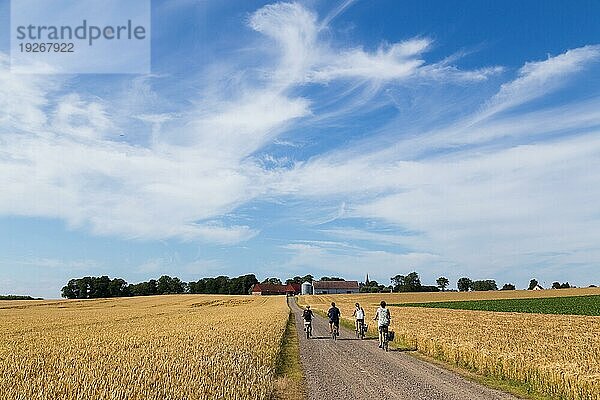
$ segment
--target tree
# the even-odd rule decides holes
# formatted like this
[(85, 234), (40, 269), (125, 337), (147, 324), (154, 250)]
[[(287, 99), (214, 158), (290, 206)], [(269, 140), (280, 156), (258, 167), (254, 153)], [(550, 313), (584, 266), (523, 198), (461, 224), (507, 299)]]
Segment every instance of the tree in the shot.
[(309, 274), (308, 274), (303, 277), (302, 278), (302, 283), (305, 282), (307, 282), (312, 283), (312, 282), (314, 279), (313, 275)]
[(516, 288), (514, 284), (506, 283), (508, 284), (504, 284), (501, 290), (515, 290)]
[(229, 278), (228, 276), (220, 276), (213, 278), (204, 278), (200, 279), (196, 282), (189, 282), (188, 287), (189, 293), (206, 294), (222, 294), (243, 295), (247, 295), (253, 285), (259, 282), (254, 274), (248, 274), (233, 278)]
[(213, 279), (213, 284), (215, 289), (215, 293), (218, 294), (230, 294), (231, 290), (230, 285), (230, 278), (227, 276), (220, 275)]
[(158, 294), (157, 291), (157, 281), (153, 279), (149, 280), (151, 281), (146, 282), (142, 282), (135, 284), (129, 284), (128, 289), (132, 296), (143, 296), (154, 295)]
[(281, 285), (282, 283), (280, 279), (278, 278), (272, 277), (274, 278), (267, 278), (261, 283), (266, 284), (274, 284)]
[(102, 276), (100, 277), (85, 277), (77, 279), (71, 279), (61, 290), (61, 296), (66, 298), (73, 299), (103, 298), (116, 297), (122, 297), (132, 295), (129, 286), (126, 281), (120, 278), (115, 278), (111, 280), (108, 276)]
[(159, 279), (157, 283), (157, 294), (177, 294), (184, 293), (185, 289), (185, 285), (179, 278), (175, 277), (173, 278), (166, 275), (162, 275)]
[(128, 288), (127, 282), (123, 279), (119, 278), (115, 278), (110, 281), (108, 287), (108, 291), (111, 297), (124, 297), (130, 295)]
[(472, 280), (466, 277), (461, 277), (457, 282), (457, 286), (459, 291), (464, 292), (468, 292), (466, 291), (472, 290), (472, 286), (473, 284)]
[(570, 286), (569, 282), (566, 282), (560, 285), (561, 290), (562, 289), (569, 288), (571, 288), (571, 284)]
[(437, 286), (437, 287), (441, 289), (441, 291), (445, 291), (446, 288), (449, 284), (449, 280), (445, 277), (440, 277), (436, 280)]
[(553, 282), (552, 285), (552, 289), (560, 289), (561, 287), (561, 286), (560, 282)]
[(364, 293), (380, 293), (386, 290), (384, 285), (380, 285), (377, 281), (373, 280), (366, 284), (360, 284), (360, 287), (359, 292)]
[(472, 290), (475, 291), (489, 291), (498, 290), (495, 280), (478, 280), (473, 282), (472, 283)]
[(69, 299), (73, 299), (77, 298), (77, 286), (76, 281), (75, 279), (71, 279), (61, 290), (61, 297)]
[(103, 276), (99, 277), (90, 277), (89, 282), (88, 298), (105, 298), (110, 297), (109, 288), (110, 282), (110, 278), (107, 276)]
[(302, 279), (303, 278), (299, 276), (295, 276), (295, 277), (287, 279), (285, 282), (287, 284), (299, 284), (303, 283)]
[(336, 277), (330, 277), (324, 276), (320, 278), (320, 281), (345, 281), (345, 279), (344, 278)]
[(536, 279), (531, 279), (529, 285), (528, 290), (532, 290), (536, 287), (537, 287), (539, 283), (538, 282)]
[(391, 278), (390, 278), (395, 292), (417, 292), (421, 290), (421, 284), (420, 279), (418, 273), (414, 271), (405, 276), (403, 275), (397, 275)]
[(395, 275), (395, 276), (390, 278), (391, 284), (395, 287), (401, 285), (404, 281), (405, 276), (403, 275)]
[(248, 294), (252, 286), (258, 282), (254, 274), (249, 274), (234, 278), (230, 279), (230, 294), (239, 295), (243, 295)]

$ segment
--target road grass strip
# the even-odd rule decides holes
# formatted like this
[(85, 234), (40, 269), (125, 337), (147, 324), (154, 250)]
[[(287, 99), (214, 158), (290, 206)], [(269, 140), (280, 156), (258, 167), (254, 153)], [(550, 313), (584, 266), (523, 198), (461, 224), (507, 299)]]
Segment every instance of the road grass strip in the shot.
[(280, 353), (276, 363), (275, 384), (272, 400), (304, 400), (306, 397), (305, 382), (302, 367), (300, 362), (299, 343), (296, 326), (295, 317), (291, 312), (282, 341)]
[(600, 316), (600, 295), (593, 295), (589, 296), (578, 296), (560, 297), (521, 299), (476, 300), (415, 303), (404, 303), (390, 304), (390, 306), (399, 307), (445, 308), (452, 309), (482, 311), (551, 314)]

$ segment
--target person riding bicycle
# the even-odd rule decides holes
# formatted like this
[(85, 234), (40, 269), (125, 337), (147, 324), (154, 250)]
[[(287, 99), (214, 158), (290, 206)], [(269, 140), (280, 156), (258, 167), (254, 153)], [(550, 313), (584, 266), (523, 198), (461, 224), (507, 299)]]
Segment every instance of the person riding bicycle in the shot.
[(386, 306), (386, 302), (381, 300), (380, 306), (377, 310), (374, 320), (376, 320), (378, 324), (379, 338), (379, 348), (382, 348), (385, 340), (385, 336), (388, 332), (388, 329), (391, 321), (391, 317), (390, 310)]
[[(305, 326), (305, 330), (310, 329), (311, 329), (312, 320), (314, 316), (313, 312), (310, 308), (310, 304), (309, 306), (308, 304), (303, 312), (302, 317), (304, 321)], [(309, 336), (311, 332), (309, 330), (308, 334)]]
[(340, 309), (336, 307), (335, 302), (331, 302), (331, 307), (328, 311), (327, 315), (329, 319), (330, 333), (331, 335), (333, 332), (333, 327), (335, 326), (337, 330), (337, 331), (339, 335), (339, 323), (341, 314)]
[(310, 309), (310, 305), (307, 305), (304, 311), (303, 312), (302, 318), (303, 316), (304, 321), (309, 322), (311, 322), (313, 317), (314, 317), (313, 311)]
[(355, 323), (356, 327), (356, 332), (360, 332), (362, 326), (364, 326), (365, 313), (363, 308), (361, 307), (359, 303), (355, 303), (355, 308), (353, 314), (353, 315), (356, 319)]

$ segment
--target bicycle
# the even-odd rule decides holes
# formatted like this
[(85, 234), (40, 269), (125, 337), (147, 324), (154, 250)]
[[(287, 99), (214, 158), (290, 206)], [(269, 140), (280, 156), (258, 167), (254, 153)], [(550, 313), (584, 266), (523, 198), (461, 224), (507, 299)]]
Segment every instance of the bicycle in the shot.
[(358, 328), (357, 328), (355, 333), (356, 333), (357, 338), (362, 339), (360, 340), (364, 339), (367, 330), (367, 326), (365, 325), (363, 320), (358, 320)]
[(339, 329), (338, 325), (334, 324), (333, 325), (332, 334), (332, 338), (333, 340), (337, 340), (337, 336), (339, 336)]
[(393, 339), (393, 332), (388, 331), (388, 326), (383, 326), (379, 327), (380, 331), (382, 334), (383, 338), (383, 342), (381, 346), (382, 349), (387, 352), (389, 349), (389, 342), (392, 337)]
[(304, 329), (306, 333), (306, 338), (309, 339), (312, 335), (312, 325), (311, 321), (305, 321), (304, 324)]

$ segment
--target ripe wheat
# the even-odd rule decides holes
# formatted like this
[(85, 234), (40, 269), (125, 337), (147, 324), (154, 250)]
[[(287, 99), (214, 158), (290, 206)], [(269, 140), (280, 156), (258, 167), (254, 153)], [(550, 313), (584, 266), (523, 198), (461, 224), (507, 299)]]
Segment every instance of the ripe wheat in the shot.
[(123, 299), (49, 302), (12, 302), (0, 305), (0, 398), (4, 400), (135, 399), (267, 399), (271, 395), (276, 361), (289, 313), (284, 297), (251, 297), (178, 295)]
[[(600, 317), (561, 315), (506, 313), (444, 309), (392, 307), (392, 328), (396, 333), (397, 339), (425, 354), (477, 372), (484, 375), (525, 383), (533, 390), (560, 398), (578, 400), (600, 400)], [(300, 304), (310, 304), (317, 309), (326, 310), (331, 301), (335, 301), (345, 316), (350, 316), (355, 302), (360, 302), (369, 316), (373, 317), (378, 301), (385, 300), (389, 303), (404, 303), (443, 300), (467, 300), (475, 298), (491, 298), (511, 295), (497, 292), (484, 294), (479, 293), (471, 294), (447, 293), (343, 295), (335, 296), (321, 295), (301, 297)], [(551, 291), (535, 294), (517, 291), (511, 294), (516, 297), (542, 296), (543, 294), (566, 295), (598, 294), (598, 289), (573, 291)]]

